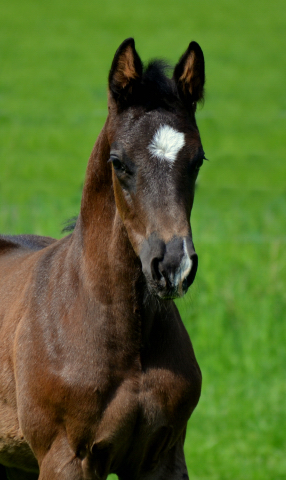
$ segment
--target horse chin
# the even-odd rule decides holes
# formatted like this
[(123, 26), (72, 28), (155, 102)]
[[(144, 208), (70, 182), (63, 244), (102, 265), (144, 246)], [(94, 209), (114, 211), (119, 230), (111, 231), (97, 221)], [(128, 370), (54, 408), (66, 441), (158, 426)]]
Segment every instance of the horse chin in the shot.
[(147, 279), (147, 283), (150, 294), (155, 296), (161, 299), (162, 300), (174, 300), (180, 298), (181, 298), (187, 293), (189, 286), (190, 285), (184, 285), (180, 288), (175, 287), (171, 286), (164, 286), (164, 287), (159, 283), (152, 281), (154, 280), (149, 281), (148, 277)]
[(155, 296), (163, 300), (174, 300), (183, 297), (188, 291), (190, 287), (193, 283), (196, 275), (197, 268), (194, 268), (184, 280), (177, 285), (173, 285), (170, 281), (167, 280), (162, 276), (160, 280), (156, 280), (150, 276), (149, 272), (143, 272), (145, 277), (146, 283), (150, 294)]
[(174, 300), (180, 298), (186, 294), (184, 293), (180, 294), (177, 292), (167, 292), (166, 294), (158, 293), (159, 298), (163, 300)]

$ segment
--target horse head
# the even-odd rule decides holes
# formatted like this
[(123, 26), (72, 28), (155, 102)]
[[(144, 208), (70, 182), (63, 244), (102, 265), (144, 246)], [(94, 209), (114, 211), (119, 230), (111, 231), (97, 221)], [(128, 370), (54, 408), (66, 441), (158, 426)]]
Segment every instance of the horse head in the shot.
[(192, 238), (190, 216), (193, 203), (196, 178), (205, 156), (195, 118), (196, 104), (203, 98), (204, 78), (204, 57), (201, 49), (196, 42), (192, 42), (175, 67), (172, 79), (165, 75), (166, 66), (157, 61), (151, 62), (145, 69), (136, 50), (133, 39), (126, 39), (116, 52), (109, 75), (109, 115), (107, 123), (114, 192), (117, 210), (125, 227), (134, 250), (141, 260), (143, 272), (146, 278), (150, 291), (162, 298), (174, 298), (184, 295), (195, 278), (198, 262)]

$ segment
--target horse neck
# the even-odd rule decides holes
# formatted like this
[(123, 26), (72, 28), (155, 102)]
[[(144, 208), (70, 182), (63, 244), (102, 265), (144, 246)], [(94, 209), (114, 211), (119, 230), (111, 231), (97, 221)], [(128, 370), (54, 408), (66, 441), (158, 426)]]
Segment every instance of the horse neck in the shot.
[(110, 153), (110, 147), (107, 134), (108, 119), (99, 136), (91, 154), (88, 164), (82, 198), (81, 209), (74, 235), (81, 245), (81, 253), (82, 277), (87, 288), (102, 301), (110, 302), (121, 301), (128, 294), (129, 298), (132, 290), (136, 297), (136, 284), (141, 282), (142, 274), (141, 265), (129, 241), (126, 230), (120, 218), (116, 207), (113, 190), (111, 165), (108, 161)]
[(93, 222), (99, 223), (98, 214), (102, 214), (105, 209), (114, 210), (115, 203), (112, 198), (111, 190), (112, 180), (111, 168), (108, 162), (110, 151), (110, 147), (107, 134), (107, 129), (108, 119), (100, 133), (92, 151), (87, 168), (81, 204), (80, 218), (83, 237), (88, 237), (93, 230), (95, 234)]
[[(111, 166), (108, 162), (110, 149), (105, 125), (94, 147), (88, 164), (82, 198), (80, 214), (74, 231), (71, 237), (71, 245), (69, 259), (70, 272), (73, 277), (77, 277), (77, 288), (82, 299), (91, 313), (86, 312), (86, 318), (92, 318), (93, 312), (102, 312), (104, 323), (112, 329), (115, 336), (122, 338), (125, 343), (127, 337), (135, 341), (136, 345), (147, 343), (158, 311), (166, 308), (163, 302), (149, 295), (139, 258), (135, 254), (128, 237), (127, 232), (116, 208), (113, 190)], [(95, 329), (97, 322), (91, 322)]]

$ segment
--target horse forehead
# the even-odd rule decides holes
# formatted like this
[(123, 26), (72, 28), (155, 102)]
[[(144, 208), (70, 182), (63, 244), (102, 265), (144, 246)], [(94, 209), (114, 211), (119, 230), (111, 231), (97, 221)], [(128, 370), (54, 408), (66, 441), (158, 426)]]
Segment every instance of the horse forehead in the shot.
[(161, 124), (154, 133), (152, 138), (148, 146), (148, 149), (152, 156), (162, 160), (172, 163), (175, 161), (179, 152), (184, 146), (186, 143), (186, 137), (184, 133), (171, 126), (167, 124)]
[(140, 118), (129, 121), (126, 126), (129, 133), (134, 140), (141, 138), (143, 142), (150, 142), (158, 131), (164, 132), (167, 134), (176, 131), (182, 132), (187, 131), (189, 126), (188, 123), (183, 121), (183, 119), (179, 119), (175, 114), (163, 114), (159, 112), (149, 112)]
[(172, 112), (153, 111), (145, 113), (141, 116), (131, 114), (125, 117), (125, 121), (121, 123), (121, 127), (118, 132), (118, 143), (122, 145), (123, 149), (130, 158), (146, 159), (146, 153), (152, 165), (152, 160), (162, 161), (173, 165), (179, 156), (181, 150), (186, 147), (190, 154), (198, 149), (201, 143), (199, 133), (197, 127), (185, 117)]

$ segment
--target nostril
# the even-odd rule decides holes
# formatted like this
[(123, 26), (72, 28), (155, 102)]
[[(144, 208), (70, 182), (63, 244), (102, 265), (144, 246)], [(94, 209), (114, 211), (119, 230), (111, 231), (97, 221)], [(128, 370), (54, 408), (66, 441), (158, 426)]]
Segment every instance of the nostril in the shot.
[(187, 288), (192, 284), (195, 278), (198, 266), (198, 258), (197, 254), (193, 254), (191, 257), (192, 265), (191, 271), (190, 272), (186, 279), (185, 278), (184, 283), (186, 282), (187, 284)]
[(189, 287), (189, 283), (188, 278), (190, 276), (186, 277), (183, 281), (182, 286), (182, 288), (184, 292), (187, 291), (188, 287)]
[(158, 280), (161, 276), (160, 272), (159, 271), (159, 260), (156, 258), (154, 258), (151, 262), (151, 272), (153, 280)]
[(153, 280), (160, 283), (162, 287), (165, 287), (166, 285), (166, 280), (163, 272), (160, 271), (160, 264), (162, 260), (158, 258), (154, 258), (151, 262), (151, 272)]

